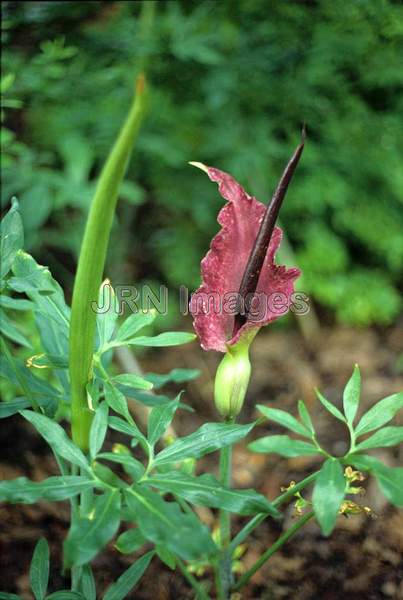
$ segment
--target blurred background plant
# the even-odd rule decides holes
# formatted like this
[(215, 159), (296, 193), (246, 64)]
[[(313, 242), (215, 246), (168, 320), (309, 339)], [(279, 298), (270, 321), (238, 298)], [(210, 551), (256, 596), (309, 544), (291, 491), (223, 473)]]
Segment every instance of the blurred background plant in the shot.
[[(172, 2), (3, 2), (2, 153), (2, 203), (4, 208), (14, 194), (19, 198), (26, 234), (26, 249), (51, 268), (70, 295), (84, 221), (97, 174), (126, 111), (136, 72), (146, 63), (151, 86), (149, 113), (123, 189), (108, 259), (108, 275), (114, 283), (163, 283), (173, 290), (182, 284), (194, 289), (199, 283), (199, 262), (218, 227), (216, 217), (221, 201), (213, 186), (187, 164), (188, 160), (199, 160), (229, 171), (263, 202), (268, 200), (305, 120), (308, 130), (307, 148), (282, 212), (282, 222), (291, 245), (286, 258), (304, 270), (303, 289), (313, 298), (323, 322), (362, 325), (394, 323), (401, 309), (400, 295), (403, 269), (403, 103), (401, 69), (403, 58), (403, 6), (391, 0), (347, 3), (340, 0), (316, 2), (254, 0), (194, 2), (177, 0)], [(176, 310), (170, 312), (170, 321), (181, 318)]]

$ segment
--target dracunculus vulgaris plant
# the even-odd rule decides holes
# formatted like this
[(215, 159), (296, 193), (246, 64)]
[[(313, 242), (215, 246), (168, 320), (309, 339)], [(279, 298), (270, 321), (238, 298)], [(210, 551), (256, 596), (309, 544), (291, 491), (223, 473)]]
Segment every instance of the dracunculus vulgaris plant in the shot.
[[(299, 419), (281, 409), (258, 405), (262, 417), (251, 423), (238, 423), (251, 372), (249, 347), (259, 329), (284, 314), (284, 305), (290, 302), (299, 270), (275, 264), (275, 255), (281, 240), (281, 231), (275, 224), (285, 193), (303, 149), (303, 139), (290, 160), (267, 208), (248, 194), (229, 174), (197, 163), (217, 185), (227, 203), (219, 213), (220, 230), (202, 264), (202, 284), (190, 301), (195, 327), (203, 348), (223, 354), (215, 378), (215, 404), (221, 417), (218, 422), (207, 423), (182, 438), (169, 429), (177, 411), (187, 408), (181, 390), (174, 399), (158, 390), (166, 384), (176, 385), (197, 377), (198, 371), (180, 368), (167, 373), (118, 373), (110, 363), (115, 348), (174, 346), (195, 340), (196, 335), (184, 332), (144, 333), (144, 327), (151, 326), (157, 315), (155, 310), (135, 310), (119, 321), (117, 297), (108, 279), (102, 282), (108, 240), (119, 189), (144, 111), (145, 98), (144, 79), (140, 76), (132, 108), (103, 169), (89, 213), (77, 269), (71, 312), (65, 301), (63, 292), (48, 270), (23, 250), (23, 228), (16, 200), (1, 222), (0, 316), (1, 372), (16, 389), (16, 398), (0, 403), (0, 418), (21, 414), (50, 445), (61, 473), (38, 482), (24, 477), (0, 482), (0, 500), (15, 503), (71, 501), (71, 522), (63, 544), (65, 572), (71, 571), (71, 589), (47, 595), (50, 555), (46, 539), (38, 540), (30, 568), (31, 587), (36, 600), (120, 600), (129, 596), (152, 560), (159, 558), (170, 570), (178, 569), (200, 599), (228, 599), (234, 591), (240, 591), (275, 552), (315, 516), (324, 535), (330, 535), (339, 514), (350, 515), (368, 510), (345, 496), (360, 493), (361, 470), (373, 473), (383, 494), (395, 505), (403, 506), (403, 469), (389, 467), (366, 451), (375, 448), (395, 445), (403, 441), (402, 427), (385, 426), (403, 405), (403, 393), (392, 394), (376, 404), (356, 422), (360, 393), (360, 373), (357, 365), (344, 390), (341, 410), (318, 392), (318, 398), (327, 411), (346, 426), (351, 441), (345, 456), (335, 457), (321, 447), (310, 415), (303, 401), (298, 402)], [(293, 437), (269, 433), (247, 445), (250, 451), (291, 457), (310, 456), (321, 466), (298, 483), (292, 482), (272, 501), (253, 489), (235, 489), (231, 480), (231, 449), (257, 426), (273, 422), (287, 429)], [(245, 571), (239, 560), (247, 538), (267, 517), (281, 519), (280, 507), (293, 500), (298, 519)], [(116, 552), (132, 556), (131, 564), (101, 596), (97, 593), (91, 562), (113, 539)], [(43, 351), (24, 361), (13, 355), (9, 344), (30, 346), (13, 321), (16, 311), (32, 311)], [(211, 473), (197, 474), (197, 459), (219, 450), (220, 481)], [(194, 508), (201, 505), (219, 513), (218, 525), (210, 530)], [(138, 425), (131, 407), (133, 402), (149, 408), (147, 426)], [(230, 513), (249, 518), (233, 538)], [(108, 447), (110, 430), (118, 431), (123, 440)], [(71, 417), (71, 437), (58, 422)], [(311, 500), (302, 496), (305, 487), (314, 484)], [(36, 369), (50, 369), (51, 377), (37, 377)], [(109, 295), (110, 303), (96, 302), (98, 297)]]

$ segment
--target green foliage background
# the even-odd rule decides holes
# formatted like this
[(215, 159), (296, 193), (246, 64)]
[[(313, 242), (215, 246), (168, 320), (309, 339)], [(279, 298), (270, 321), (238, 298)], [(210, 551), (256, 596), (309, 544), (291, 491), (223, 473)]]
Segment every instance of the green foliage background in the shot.
[(284, 165), (299, 138), (302, 121), (307, 123), (308, 143), (282, 212), (282, 222), (292, 247), (286, 258), (304, 270), (303, 287), (314, 299), (325, 317), (360, 325), (393, 323), (400, 311), (403, 264), (403, 81), (403, 4), (389, 0), (305, 0), (171, 1), (165, 2), (3, 2), (2, 151), (2, 202), (5, 207), (13, 194), (19, 198), (27, 237), (25, 246), (71, 290), (84, 220), (97, 175), (129, 105), (136, 73), (145, 66), (151, 87), (149, 112), (123, 189), (111, 246), (108, 273), (114, 283), (162, 282), (173, 288), (183, 284), (195, 289), (199, 282), (199, 262), (218, 227), (215, 219), (222, 203), (213, 184), (186, 163), (195, 159), (229, 171), (263, 202), (269, 198)]

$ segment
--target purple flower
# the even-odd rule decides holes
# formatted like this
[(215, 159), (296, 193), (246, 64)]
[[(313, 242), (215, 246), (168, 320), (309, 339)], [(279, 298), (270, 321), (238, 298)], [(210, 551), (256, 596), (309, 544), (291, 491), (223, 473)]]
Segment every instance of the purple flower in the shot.
[(210, 249), (201, 262), (202, 285), (191, 297), (190, 310), (194, 318), (194, 327), (204, 349), (223, 352), (248, 335), (252, 338), (261, 327), (275, 320), (287, 312), (294, 289), (294, 282), (300, 274), (299, 269), (275, 264), (275, 255), (282, 239), (282, 230), (274, 225), (289, 182), (303, 149), (303, 140), (290, 160), (282, 177), (269, 207), (249, 195), (235, 179), (223, 171), (197, 163), (190, 163), (206, 172), (211, 181), (217, 182), (220, 194), (227, 202), (217, 215), (221, 229), (211, 241)]

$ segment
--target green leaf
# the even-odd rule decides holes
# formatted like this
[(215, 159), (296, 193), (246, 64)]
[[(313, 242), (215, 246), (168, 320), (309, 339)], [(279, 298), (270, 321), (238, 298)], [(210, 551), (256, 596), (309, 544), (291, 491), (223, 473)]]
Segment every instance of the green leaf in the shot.
[(145, 446), (148, 446), (148, 442), (147, 439), (133, 422), (129, 423), (124, 421), (118, 417), (113, 416), (109, 417), (108, 421), (111, 428), (133, 437), (138, 441)]
[(41, 538), (37, 543), (35, 547), (29, 571), (31, 588), (36, 600), (43, 600), (45, 597), (47, 589), (49, 577), (49, 547), (45, 538)]
[(0, 332), (6, 337), (10, 339), (14, 342), (21, 345), (26, 347), (31, 348), (31, 344), (21, 332), (15, 325), (13, 321), (8, 317), (4, 311), (0, 309)]
[(107, 403), (114, 411), (123, 416), (128, 420), (130, 420), (130, 414), (129, 412), (126, 398), (122, 392), (109, 382), (104, 382), (105, 399)]
[(48, 443), (51, 446), (52, 450), (70, 462), (88, 471), (89, 466), (86, 458), (83, 453), (69, 438), (61, 426), (47, 417), (24, 409), (21, 413), (37, 430)]
[(213, 476), (206, 474), (196, 477), (188, 475), (179, 471), (155, 475), (146, 480), (146, 483), (163, 491), (168, 492), (183, 498), (192, 504), (222, 509), (242, 515), (252, 515), (258, 513), (267, 513), (276, 517), (282, 516), (264, 496), (251, 489), (243, 490), (229, 489), (221, 485)]
[(45, 367), (49, 368), (62, 369), (68, 369), (68, 358), (67, 356), (48, 354), (39, 354), (41, 355), (36, 355), (30, 359), (30, 363), (31, 367), (41, 368)]
[(170, 382), (177, 383), (183, 383), (194, 379), (200, 376), (201, 371), (197, 369), (188, 369), (176, 368), (165, 374), (147, 373), (143, 377), (152, 383), (156, 389), (157, 389)]
[(132, 373), (122, 374), (116, 376), (112, 378), (113, 383), (122, 385), (126, 386), (130, 386), (138, 389), (149, 390), (153, 388), (153, 384), (151, 382), (140, 376)]
[(138, 527), (132, 528), (122, 533), (118, 538), (115, 544), (115, 548), (122, 554), (130, 554), (135, 552), (143, 546), (146, 540)]
[(92, 466), (92, 470), (97, 479), (109, 486), (123, 489), (129, 485), (119, 477), (108, 467), (96, 461), (93, 461)]
[(128, 387), (124, 386), (122, 389), (127, 397), (131, 398), (139, 402), (144, 405), (152, 407), (170, 403), (172, 399), (170, 397), (163, 395), (158, 395), (147, 391), (143, 391)]
[(385, 465), (374, 457), (363, 455), (351, 455), (347, 458), (355, 467), (361, 470), (369, 471), (374, 475), (381, 490), (385, 497), (393, 504), (398, 507), (403, 507), (403, 467), (392, 468)]
[(308, 410), (303, 400), (299, 400), (298, 403), (298, 409), (299, 415), (306, 428), (310, 431), (313, 436), (315, 433), (315, 429)]
[(87, 600), (80, 592), (68, 590), (61, 590), (56, 592), (55, 592), (46, 597), (46, 600)]
[(172, 421), (179, 404), (181, 393), (175, 399), (170, 402), (153, 408), (150, 413), (148, 419), (148, 433), (147, 435), (149, 443), (153, 446), (162, 436)]
[(110, 460), (111, 461), (120, 464), (125, 467), (125, 471), (136, 481), (142, 477), (145, 470), (143, 465), (139, 461), (129, 454), (110, 452), (105, 452), (98, 455), (98, 459)]
[(22, 597), (12, 593), (2, 592), (0, 590), (0, 600), (24, 600), (21, 598)]
[(272, 435), (263, 437), (249, 444), (248, 449), (254, 452), (261, 453), (275, 453), (285, 457), (292, 457), (319, 454), (318, 449), (313, 444), (298, 440), (293, 439), (286, 435)]
[(175, 570), (176, 566), (176, 559), (175, 555), (171, 552), (164, 546), (160, 545), (156, 545), (155, 549), (158, 557), (162, 562), (172, 570)]
[(356, 450), (359, 451), (366, 449), (372, 448), (385, 447), (393, 446), (403, 442), (403, 427), (391, 426), (381, 429), (365, 440), (360, 443), (356, 446)]
[(176, 502), (167, 502), (158, 495), (142, 485), (134, 485), (131, 489), (124, 491), (129, 510), (145, 538), (156, 544), (161, 544), (185, 560), (194, 560), (216, 553), (217, 549), (207, 529), (193, 513), (183, 513)]
[(157, 315), (156, 310), (151, 310), (146, 313), (141, 312), (130, 315), (123, 323), (120, 327), (117, 333), (116, 337), (116, 341), (121, 342), (133, 337), (136, 333), (145, 327), (151, 324), (155, 319)]
[(191, 342), (196, 338), (195, 334), (184, 332), (167, 332), (154, 336), (140, 336), (125, 340), (125, 343), (129, 345), (153, 347), (161, 347), (181, 345)]
[(110, 280), (105, 280), (100, 287), (98, 302), (98, 306), (103, 311), (97, 311), (96, 323), (98, 336), (99, 348), (102, 348), (111, 338), (116, 326), (119, 312), (118, 313), (119, 308), (115, 293), (109, 281)]
[[(40, 265), (26, 252), (18, 251), (12, 267), (15, 277), (8, 281), (9, 286), (13, 282), (13, 289), (25, 293), (35, 305), (35, 317), (37, 328), (39, 332), (43, 350), (48, 354), (67, 358), (69, 351), (69, 336), (70, 310), (65, 301), (63, 291), (59, 284), (54, 280), (48, 268)], [(66, 370), (59, 370), (54, 372), (68, 394), (70, 388)], [(18, 280), (19, 285), (15, 285)]]
[(185, 437), (175, 440), (175, 442), (160, 452), (154, 459), (154, 465), (159, 466), (183, 460), (187, 458), (199, 458), (204, 455), (215, 451), (226, 446), (235, 444), (246, 436), (254, 427), (255, 423), (243, 425), (219, 423), (207, 423), (191, 434)]
[(352, 424), (354, 420), (358, 407), (360, 399), (361, 383), (361, 378), (360, 371), (358, 365), (355, 365), (352, 376), (347, 383), (344, 390), (343, 395), (343, 405), (344, 413), (347, 419), (348, 423)]
[(11, 207), (0, 223), (0, 254), (1, 258), (0, 265), (0, 278), (4, 278), (10, 270), (17, 252), (24, 246), (24, 240), (22, 220), (18, 208), (18, 202), (13, 198)]
[(35, 304), (28, 300), (16, 298), (10, 296), (4, 295), (0, 295), (0, 306), (13, 310), (19, 310), (23, 311), (28, 310), (32, 310)]
[(256, 405), (257, 409), (265, 416), (269, 419), (298, 434), (302, 436), (310, 438), (311, 436), (309, 430), (305, 426), (300, 423), (290, 414), (283, 410), (267, 407), (263, 405)]
[(120, 521), (120, 495), (119, 491), (115, 490), (110, 492), (106, 492), (101, 495), (96, 497), (94, 504), (94, 508), (89, 517), (81, 517), (73, 520), (71, 526), (64, 544), (64, 552), (66, 567), (79, 566), (89, 562), (106, 544), (115, 534), (118, 529)]
[(0, 401), (0, 419), (8, 417), (30, 406), (30, 402), (25, 398), (18, 398), (8, 401)]
[(346, 422), (346, 418), (344, 416), (337, 407), (336, 407), (321, 394), (318, 389), (315, 389), (316, 394), (318, 398), (324, 407), (335, 417), (344, 423)]
[(82, 594), (86, 600), (96, 600), (96, 586), (94, 576), (90, 564), (86, 564), (82, 566), (82, 572), (80, 585)]
[(89, 445), (91, 458), (94, 459), (102, 447), (104, 442), (107, 430), (108, 424), (108, 404), (105, 402), (101, 402), (97, 408), (95, 414), (93, 421), (91, 425)]
[(391, 420), (399, 410), (403, 408), (403, 392), (399, 392), (383, 399), (377, 403), (366, 413), (363, 416), (359, 422), (355, 430), (356, 436), (362, 435), (380, 427)]
[(346, 483), (340, 463), (336, 459), (328, 458), (323, 465), (316, 479), (313, 492), (312, 501), (315, 514), (324, 535), (328, 536), (332, 531), (336, 522), (338, 512), (345, 495)]
[(110, 586), (103, 597), (103, 600), (121, 600), (125, 598), (129, 592), (133, 589), (144, 573), (154, 555), (154, 551), (150, 551), (135, 562), (117, 579), (117, 581)]
[(59, 501), (74, 497), (80, 493), (90, 489), (94, 486), (94, 481), (84, 476), (67, 476), (54, 476), (46, 479), (40, 482), (35, 482), (30, 480), (25, 477), (20, 477), (16, 479), (0, 482), (0, 501), (6, 501), (14, 503), (34, 503), (40, 500)]
[(26, 367), (22, 360), (14, 358), (10, 361), (4, 356), (0, 356), (0, 375), (9, 380), (19, 388), (22, 392), (26, 394), (26, 399), (29, 400), (31, 406), (31, 399), (34, 398), (48, 416), (53, 416), (57, 410), (58, 402), (64, 402), (68, 400), (60, 391), (42, 379), (34, 375), (30, 369)]

